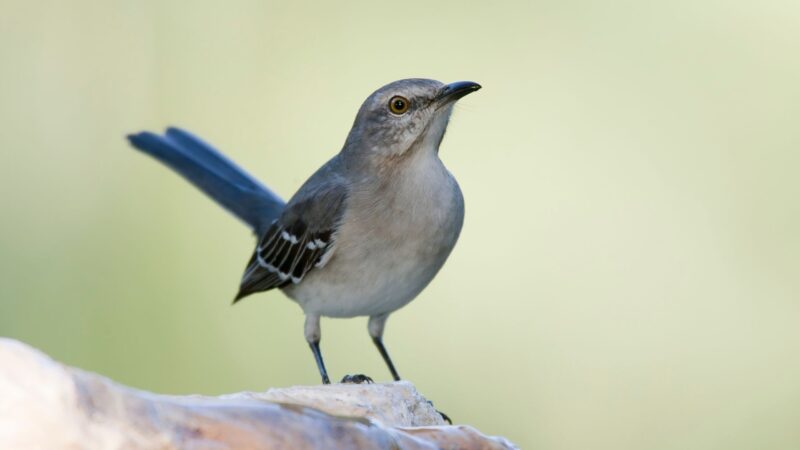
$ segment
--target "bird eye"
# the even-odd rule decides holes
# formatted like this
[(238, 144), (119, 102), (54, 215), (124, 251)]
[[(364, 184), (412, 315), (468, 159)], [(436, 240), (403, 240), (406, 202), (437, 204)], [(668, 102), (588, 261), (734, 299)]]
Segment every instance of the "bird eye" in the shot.
[(401, 115), (408, 111), (410, 106), (410, 102), (405, 98), (401, 96), (395, 96), (390, 99), (389, 104), (389, 108), (391, 112), (397, 115)]

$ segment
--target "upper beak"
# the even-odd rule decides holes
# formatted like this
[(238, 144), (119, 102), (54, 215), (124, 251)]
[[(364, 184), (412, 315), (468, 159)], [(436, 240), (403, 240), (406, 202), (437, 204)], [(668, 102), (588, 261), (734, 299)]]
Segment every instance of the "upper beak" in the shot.
[(457, 81), (444, 86), (436, 98), (436, 102), (441, 106), (451, 103), (467, 95), (480, 89), (482, 86), (477, 83), (469, 81)]

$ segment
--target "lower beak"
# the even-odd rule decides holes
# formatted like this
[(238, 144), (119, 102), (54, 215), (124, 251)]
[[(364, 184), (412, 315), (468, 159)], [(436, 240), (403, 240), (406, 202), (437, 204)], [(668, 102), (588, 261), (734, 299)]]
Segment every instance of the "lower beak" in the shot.
[(458, 81), (445, 85), (436, 98), (437, 103), (441, 106), (451, 103), (467, 95), (480, 89), (482, 86), (477, 83), (469, 81)]

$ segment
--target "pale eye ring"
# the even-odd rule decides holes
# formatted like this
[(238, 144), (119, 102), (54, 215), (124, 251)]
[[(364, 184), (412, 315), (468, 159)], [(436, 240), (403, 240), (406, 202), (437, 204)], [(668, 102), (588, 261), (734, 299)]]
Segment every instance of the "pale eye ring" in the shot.
[(410, 106), (409, 100), (404, 97), (400, 96), (395, 96), (390, 99), (389, 104), (389, 108), (392, 113), (397, 115), (401, 115), (405, 113), (409, 110)]

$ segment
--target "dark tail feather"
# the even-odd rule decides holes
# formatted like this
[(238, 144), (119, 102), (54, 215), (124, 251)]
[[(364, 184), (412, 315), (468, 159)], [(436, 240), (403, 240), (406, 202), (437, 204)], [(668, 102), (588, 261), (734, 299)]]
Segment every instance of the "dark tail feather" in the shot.
[(211, 146), (187, 132), (176, 128), (168, 128), (164, 137), (147, 131), (129, 135), (128, 139), (134, 147), (150, 155), (166, 165), (185, 178), (226, 209), (252, 227), (258, 236), (263, 234), (284, 208), (285, 202), (275, 194)]

